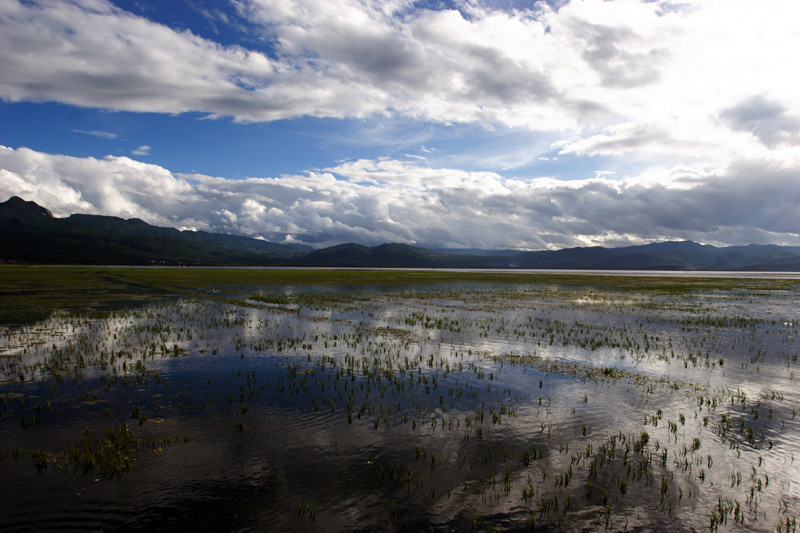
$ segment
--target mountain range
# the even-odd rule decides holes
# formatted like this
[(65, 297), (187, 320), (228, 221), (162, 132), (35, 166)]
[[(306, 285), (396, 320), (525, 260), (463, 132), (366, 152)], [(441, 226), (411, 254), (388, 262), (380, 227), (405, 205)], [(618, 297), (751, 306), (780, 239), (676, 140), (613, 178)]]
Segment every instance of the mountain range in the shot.
[(373, 247), (350, 243), (321, 249), (300, 245), (285, 245), (248, 237), (200, 231), (183, 231), (151, 225), (139, 219), (125, 219), (107, 216), (74, 214), (64, 218), (57, 218), (45, 208), (15, 196), (0, 204), (0, 257), (4, 261), (47, 264), (214, 265), (305, 266), (332, 267), (383, 267), (641, 270), (701, 270), (800, 271), (800, 247), (771, 245), (755, 245), (719, 247), (688, 241), (673, 241), (615, 248), (583, 247), (546, 251), (428, 249), (400, 243), (389, 243)]

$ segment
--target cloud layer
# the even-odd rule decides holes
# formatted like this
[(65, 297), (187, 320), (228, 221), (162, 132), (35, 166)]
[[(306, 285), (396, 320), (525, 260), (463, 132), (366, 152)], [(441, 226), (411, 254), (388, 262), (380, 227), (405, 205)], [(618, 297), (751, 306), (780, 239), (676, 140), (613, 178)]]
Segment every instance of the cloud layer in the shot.
[(405, 242), (428, 246), (538, 249), (588, 245), (625, 245), (667, 239), (688, 239), (717, 244), (770, 243), (800, 245), (798, 218), (800, 183), (794, 170), (766, 162), (739, 164), (713, 174), (691, 167), (676, 167), (622, 180), (596, 178), (566, 182), (544, 178), (529, 180), (506, 179), (495, 173), (426, 167), (414, 162), (394, 160), (359, 160), (321, 171), (292, 176), (235, 180), (199, 175), (176, 175), (157, 165), (141, 163), (125, 157), (78, 158), (0, 147), (0, 198), (16, 195), (39, 203), (61, 216), (76, 212), (140, 218), (157, 225), (243, 234), (279, 242), (301, 242), (321, 247), (350, 241), (371, 244)]
[[(5, 147), (0, 153), (0, 193), (33, 199), (57, 213), (83, 212), (142, 218), (156, 224), (241, 233), (277, 241), (296, 240), (317, 245), (354, 241), (371, 244), (392, 241), (444, 246), (546, 248), (591, 244), (624, 244), (670, 238), (725, 244), (760, 242), (800, 244), (800, 95), (797, 91), (800, 5), (796, 0), (773, 0), (758, 4), (744, 0), (592, 0), (532, 3), (530, 9), (500, 9), (488, 1), (456, 0), (450, 8), (423, 8), (410, 0), (231, 0), (218, 10), (200, 10), (238, 38), (224, 43), (123, 10), (106, 0), (9, 0), (0, 4), (0, 96), (6, 102), (57, 102), (100, 109), (174, 114), (198, 112), (209, 118), (231, 117), (238, 122), (278, 121), (302, 116), (359, 119), (382, 117), (537, 134), (539, 140), (520, 161), (617, 161), (616, 169), (581, 164), (564, 182), (540, 174), (509, 177), (507, 172), (471, 172), (434, 163), (422, 149), (416, 159), (347, 159), (321, 170), (296, 169), (296, 175), (235, 180), (201, 175), (184, 175), (125, 157), (79, 158)], [(144, 159), (161, 148), (147, 141), (131, 153)], [(76, 132), (113, 139), (113, 134), (95, 129)], [(467, 160), (464, 154), (452, 154), (450, 161)]]
[(761, 7), (745, 1), (699, 0), (684, 2), (626, 0), (569, 2), (555, 12), (544, 2), (533, 3), (530, 10), (503, 11), (481, 2), (455, 3), (460, 9), (418, 9), (408, 0), (239, 0), (230, 3), (247, 30), (241, 39), (252, 46), (223, 45), (185, 30), (178, 30), (126, 12), (103, 0), (10, 2), (0, 5), (0, 97), (8, 101), (53, 101), (118, 110), (176, 113), (195, 111), (247, 121), (268, 121), (302, 116), (351, 117), (390, 114), (443, 123), (473, 122), (540, 130), (600, 132), (624, 123), (666, 135), (669, 140), (695, 140), (713, 135), (723, 143), (731, 121), (717, 120), (721, 112), (769, 90), (768, 98), (777, 106), (795, 109), (794, 77), (800, 66), (794, 22), (800, 14), (800, 6), (792, 0), (773, 0)]

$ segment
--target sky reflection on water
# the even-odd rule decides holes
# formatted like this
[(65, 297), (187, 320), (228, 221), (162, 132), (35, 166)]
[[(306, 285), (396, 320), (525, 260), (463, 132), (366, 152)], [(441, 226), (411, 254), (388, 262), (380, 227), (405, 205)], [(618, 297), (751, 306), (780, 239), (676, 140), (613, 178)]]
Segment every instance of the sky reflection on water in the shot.
[[(96, 319), (61, 314), (34, 326), (5, 330), (2, 339), (2, 476), (9, 481), (0, 491), (0, 530), (81, 528), (104, 529), (305, 529), (314, 531), (500, 528), (524, 531), (531, 521), (560, 530), (631, 527), (662, 531), (703, 529), (726, 520), (728, 529), (769, 531), (779, 522), (792, 526), (800, 508), (799, 394), (794, 377), (800, 293), (723, 291), (674, 295), (622, 294), (609, 289), (527, 286), (484, 283), (419, 288), (315, 291), (306, 301), (304, 290), (253, 289), (252, 294), (279, 293), (297, 298), (279, 306), (250, 298), (245, 305), (196, 300), (169, 301)], [(129, 424), (139, 445), (131, 454), (133, 467), (121, 475), (78, 471), (62, 452), (86, 435), (101, 440), (110, 426)], [(37, 452), (45, 453), (47, 466), (40, 471), (30, 462)]]

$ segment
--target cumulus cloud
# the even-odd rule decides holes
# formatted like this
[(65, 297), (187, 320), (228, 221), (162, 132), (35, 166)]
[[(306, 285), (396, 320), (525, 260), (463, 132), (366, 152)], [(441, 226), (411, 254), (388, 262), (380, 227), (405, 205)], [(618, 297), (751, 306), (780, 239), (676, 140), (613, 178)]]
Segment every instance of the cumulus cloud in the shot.
[(51, 212), (60, 217), (73, 213), (103, 214), (128, 218), (141, 218), (151, 223), (168, 226), (175, 226), (178, 220), (187, 221), (192, 218), (190, 213), (181, 209), (181, 196), (192, 193), (192, 187), (184, 181), (177, 179), (167, 170), (159, 166), (142, 163), (126, 157), (108, 156), (102, 159), (73, 157), (47, 154), (23, 148), (15, 149), (0, 146), (0, 167), (3, 173), (1, 192), (7, 197), (14, 195), (37, 202), (44, 206), (52, 206)]
[[(185, 30), (179, 31), (125, 11), (104, 0), (78, 0), (67, 2), (13, 0), (0, 4), (0, 97), (8, 101), (54, 101), (106, 109), (171, 113), (198, 111), (213, 117), (230, 116), (240, 121), (269, 121), (300, 116), (351, 117), (390, 114), (443, 123), (475, 123), (541, 130), (580, 132), (625, 123), (645, 125), (665, 134), (709, 140), (710, 135), (725, 145), (725, 129), (714, 124), (718, 112), (765, 88), (780, 102), (796, 102), (792, 77), (797, 68), (798, 38), (793, 25), (800, 10), (794, 0), (775, 0), (767, 10), (742, 1), (698, 0), (686, 3), (631, 0), (533, 3), (530, 9), (500, 10), (477, 2), (459, 3), (460, 9), (421, 9), (408, 0), (376, 2), (364, 0), (235, 0), (229, 5), (251, 30), (251, 48), (220, 44)], [(217, 15), (214, 19), (225, 25), (230, 17)]]
[(603, 176), (567, 182), (548, 178), (510, 179), (491, 173), (427, 167), (416, 161), (360, 160), (301, 175), (233, 180), (197, 174), (175, 174), (160, 166), (138, 162), (126, 157), (79, 158), (1, 147), (0, 152), (0, 196), (17, 195), (47, 207), (59, 217), (76, 212), (140, 218), (152, 224), (246, 235), (278, 242), (301, 242), (317, 246), (354, 242), (374, 245), (386, 242), (404, 242), (430, 246), (540, 249), (587, 245), (623, 245), (666, 239), (688, 239), (715, 244), (772, 243), (800, 245), (799, 227), (800, 181), (797, 170), (773, 161), (743, 161), (716, 171), (686, 166), (650, 170), (641, 175), (619, 179)]
[(13, 1), (0, 4), (0, 61), (4, 65), (0, 75), (0, 94), (7, 101), (59, 101), (81, 106), (120, 110), (177, 113), (189, 111), (204, 111), (240, 117), (270, 118), (268, 109), (273, 105), (265, 98), (253, 97), (253, 91), (264, 89), (278, 69), (264, 54), (235, 47), (224, 47), (201, 38), (188, 31), (179, 32), (124, 11), (103, 0), (77, 0), (73, 2), (21, 2)]

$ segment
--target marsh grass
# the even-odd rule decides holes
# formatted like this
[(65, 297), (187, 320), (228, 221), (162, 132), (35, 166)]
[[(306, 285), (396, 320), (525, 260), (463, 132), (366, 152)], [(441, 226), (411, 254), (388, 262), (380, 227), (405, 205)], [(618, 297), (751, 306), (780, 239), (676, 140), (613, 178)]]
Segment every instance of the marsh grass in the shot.
[(105, 436), (102, 440), (94, 437), (89, 431), (77, 444), (66, 447), (64, 454), (66, 463), (75, 469), (83, 473), (89, 473), (97, 471), (108, 476), (119, 476), (131, 469), (131, 453), (140, 450), (140, 444), (127, 424), (123, 423), (118, 427), (108, 428)]
[[(332, 510), (352, 490), (353, 523), (374, 527), (387, 517), (400, 529), (415, 525), (456, 524), (468, 517), (474, 530), (541, 527), (552, 529), (624, 528), (668, 529), (672, 520), (685, 520), (694, 527), (762, 528), (765, 523), (793, 526), (798, 497), (787, 477), (797, 470), (793, 461), (800, 403), (792, 382), (796, 356), (798, 283), (773, 280), (691, 279), (504, 273), (162, 269), (17, 269), (0, 270), (0, 285), (20, 312), (49, 308), (48, 321), (5, 327), (0, 364), (0, 430), (10, 444), (0, 451), (0, 465), (28, 461), (40, 480), (64, 470), (78, 477), (95, 472), (123, 483), (136, 458), (140, 469), (182, 462), (224, 442), (228, 455), (216, 456), (220, 471), (206, 473), (260, 486), (280, 487), (267, 499), (275, 509), (295, 509), (294, 520), (315, 520), (317, 509)], [(65, 423), (92, 426), (77, 443), (49, 444)], [(278, 511), (267, 518), (283, 528), (295, 523)], [(265, 464), (264, 471), (281, 471), (281, 476), (259, 479), (254, 465)], [(114, 297), (143, 305), (111, 311)], [(8, 287), (22, 278), (25, 294), (13, 295)], [(187, 436), (160, 436), (165, 425)], [(340, 528), (317, 519), (314, 527), (335, 530)], [(166, 447), (181, 441), (192, 446)]]
[[(584, 296), (591, 289), (594, 299), (601, 303), (617, 294), (642, 295), (647, 301), (652, 295), (671, 296), (715, 292), (739, 294), (793, 290), (798, 286), (796, 280), (708, 278), (642, 277), (564, 273), (470, 272), (396, 270), (254, 269), (78, 267), (24, 266), (2, 265), (0, 271), (0, 324), (27, 324), (47, 318), (56, 309), (99, 312), (165, 297), (194, 297), (222, 300), (221, 290), (228, 294), (242, 294), (249, 287), (368, 287), (379, 289), (443, 285), (457, 283), (473, 284), (477, 283), (504, 284), (513, 288), (522, 285), (539, 285), (556, 289), (567, 299), (571, 293)], [(326, 291), (330, 295), (341, 298), (336, 291)]]

